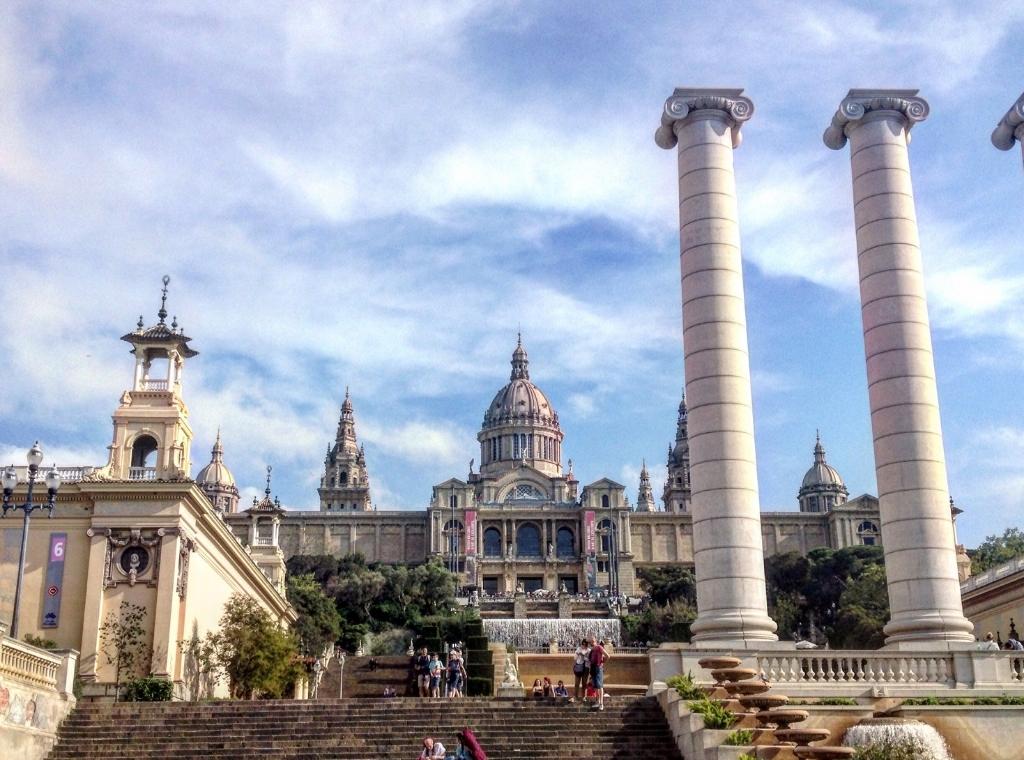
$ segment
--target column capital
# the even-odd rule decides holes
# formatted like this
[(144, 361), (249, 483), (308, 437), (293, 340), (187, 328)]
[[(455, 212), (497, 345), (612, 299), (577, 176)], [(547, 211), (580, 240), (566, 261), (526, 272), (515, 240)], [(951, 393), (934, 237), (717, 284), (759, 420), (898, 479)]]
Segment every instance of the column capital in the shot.
[(663, 149), (671, 149), (677, 144), (676, 127), (693, 113), (703, 111), (718, 112), (718, 117), (727, 122), (731, 128), (733, 147), (738, 147), (741, 142), (740, 128), (744, 122), (750, 119), (754, 110), (754, 105), (750, 99), (742, 95), (743, 88), (676, 88), (673, 94), (666, 100), (661, 118), (661, 125), (655, 132), (655, 143)]
[(858, 125), (868, 114), (886, 112), (903, 121), (907, 134), (908, 143), (910, 138), (909, 131), (916, 123), (925, 120), (929, 114), (930, 109), (928, 104), (923, 98), (917, 97), (918, 90), (897, 90), (851, 89), (841, 103), (823, 137), (825, 145), (837, 151), (845, 146), (850, 128)]
[(1024, 92), (1001, 119), (991, 136), (991, 141), (996, 148), (1006, 151), (1011, 149), (1016, 141), (1024, 142)]

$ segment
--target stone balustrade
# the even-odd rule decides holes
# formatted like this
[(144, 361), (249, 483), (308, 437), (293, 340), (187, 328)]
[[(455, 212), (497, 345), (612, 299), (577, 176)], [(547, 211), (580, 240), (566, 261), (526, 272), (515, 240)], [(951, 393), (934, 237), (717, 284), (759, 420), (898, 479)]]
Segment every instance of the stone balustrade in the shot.
[[(1011, 694), (1024, 695), (1024, 652), (1006, 651), (982, 651), (972, 648), (925, 651), (902, 651), (891, 649), (872, 651), (844, 650), (786, 650), (774, 648), (757, 651), (721, 651), (726, 655), (733, 655), (742, 659), (742, 667), (754, 668), (770, 682), (779, 686), (791, 697), (905, 697), (938, 695), (961, 696), (960, 692), (971, 691), (971, 696)], [(710, 653), (684, 644), (666, 644), (650, 650), (652, 691), (672, 675), (690, 673), (697, 679), (710, 679), (696, 662)]]
[(1024, 569), (1024, 557), (1019, 557), (1001, 565), (991, 568), (985, 572), (974, 575), (964, 581), (960, 586), (961, 590), (961, 594), (971, 591), (1019, 571)]
[(56, 688), (58, 671), (61, 665), (62, 657), (11, 638), (3, 637), (0, 641), (0, 676), (13, 678), (42, 687)]
[(76, 703), (72, 692), (79, 654), (76, 650), (47, 651), (6, 636), (6, 625), (0, 623), (0, 757), (19, 758), (23, 760), (43, 760), (54, 745), (57, 728)]

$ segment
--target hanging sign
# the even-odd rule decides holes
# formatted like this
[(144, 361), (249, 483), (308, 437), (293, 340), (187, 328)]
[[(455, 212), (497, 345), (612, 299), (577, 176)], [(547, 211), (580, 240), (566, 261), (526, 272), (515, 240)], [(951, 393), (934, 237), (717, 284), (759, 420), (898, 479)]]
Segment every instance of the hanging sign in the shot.
[(476, 510), (465, 510), (465, 553), (467, 558), (477, 553), (477, 538), (476, 534), (477, 514)]
[(60, 607), (65, 556), (67, 543), (67, 533), (51, 533), (50, 538), (50, 547), (45, 586), (46, 591), (43, 602), (42, 628), (56, 628), (59, 624)]
[(589, 556), (595, 556), (597, 552), (596, 535), (596, 513), (591, 510), (584, 511), (584, 525), (585, 553)]

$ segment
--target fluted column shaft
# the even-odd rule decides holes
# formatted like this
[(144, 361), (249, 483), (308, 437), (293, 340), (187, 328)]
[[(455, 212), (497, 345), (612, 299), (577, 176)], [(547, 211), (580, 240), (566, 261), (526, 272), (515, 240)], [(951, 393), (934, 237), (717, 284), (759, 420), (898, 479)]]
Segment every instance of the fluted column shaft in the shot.
[(929, 322), (907, 145), (910, 127), (927, 116), (929, 106), (912, 91), (853, 91), (844, 100), (824, 138), (829, 148), (840, 149), (849, 138), (850, 145), (862, 315), (877, 483), (890, 605), (890, 622), (884, 627), (888, 644), (910, 648), (973, 641), (973, 626), (963, 615), (960, 593)]
[(739, 127), (752, 114), (753, 105), (736, 90), (679, 90), (668, 100), (656, 141), (665, 149), (677, 144), (680, 209), (680, 247), (684, 357), (689, 423), (694, 555), (698, 617), (691, 627), (694, 641), (703, 646), (755, 644), (776, 640), (776, 626), (767, 613), (741, 256), (732, 151), (739, 142)]

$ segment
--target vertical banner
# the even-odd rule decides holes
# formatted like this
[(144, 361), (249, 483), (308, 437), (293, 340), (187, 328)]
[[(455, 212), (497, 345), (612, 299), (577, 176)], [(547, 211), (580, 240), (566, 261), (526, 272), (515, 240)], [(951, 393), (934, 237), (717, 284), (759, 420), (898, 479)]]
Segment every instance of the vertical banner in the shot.
[(60, 607), (67, 537), (67, 533), (52, 533), (50, 537), (50, 546), (46, 578), (41, 628), (56, 628), (59, 624)]
[(584, 512), (584, 523), (585, 553), (589, 556), (593, 556), (597, 554), (596, 533), (596, 513), (592, 510), (588, 510)]
[(474, 510), (465, 510), (465, 553), (467, 557), (477, 554), (477, 512)]

